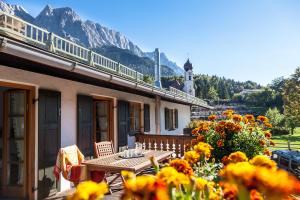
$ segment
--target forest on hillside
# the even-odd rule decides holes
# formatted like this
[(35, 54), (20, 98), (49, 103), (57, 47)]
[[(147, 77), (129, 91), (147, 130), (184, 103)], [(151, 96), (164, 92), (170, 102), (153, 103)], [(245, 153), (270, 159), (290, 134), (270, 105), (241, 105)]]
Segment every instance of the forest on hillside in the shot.
[[(234, 95), (241, 92), (246, 89), (250, 90), (255, 89), (259, 89), (263, 88), (259, 84), (252, 81), (248, 81), (244, 82), (236, 81), (232, 79), (228, 79), (224, 77), (219, 77), (215, 75), (211, 76), (202, 74), (197, 74), (199, 75), (194, 75), (194, 82), (196, 97), (203, 99), (212, 100), (221, 99), (225, 99), (229, 100), (233, 99)], [(184, 77), (182, 76), (173, 76), (171, 77), (164, 77), (162, 78), (162, 82), (168, 82), (173, 80), (177, 80), (180, 84), (184, 84)]]

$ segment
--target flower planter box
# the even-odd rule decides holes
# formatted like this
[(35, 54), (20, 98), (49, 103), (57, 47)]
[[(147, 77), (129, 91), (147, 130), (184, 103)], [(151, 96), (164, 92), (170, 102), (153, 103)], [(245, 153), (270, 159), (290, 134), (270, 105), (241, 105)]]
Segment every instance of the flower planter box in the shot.
[(187, 135), (191, 136), (192, 134), (192, 130), (194, 129), (190, 128), (184, 128), (183, 130), (183, 134), (186, 135)]

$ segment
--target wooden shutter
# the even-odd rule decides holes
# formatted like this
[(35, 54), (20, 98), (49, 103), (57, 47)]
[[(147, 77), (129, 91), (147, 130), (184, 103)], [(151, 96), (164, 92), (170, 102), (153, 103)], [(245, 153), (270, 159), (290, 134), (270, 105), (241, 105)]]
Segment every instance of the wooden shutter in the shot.
[(118, 101), (118, 147), (122, 147), (127, 145), (127, 136), (129, 131), (130, 125), (129, 106), (129, 102), (123, 101)]
[(144, 130), (145, 132), (149, 132), (150, 130), (150, 105), (148, 104), (144, 104)]
[(170, 112), (168, 108), (165, 108), (165, 130), (169, 130), (170, 129), (169, 125), (170, 121), (169, 117), (170, 117), (169, 111)]
[[(61, 96), (60, 92), (44, 90), (39, 90), (38, 115), (38, 171), (38, 199), (43, 199), (48, 196), (50, 191), (58, 188), (56, 180), (52, 172), (53, 170), (53, 163), (55, 163), (58, 152), (61, 145), (60, 143), (61, 133), (61, 117), (60, 113), (61, 103)], [(53, 184), (49, 184), (50, 181)]]
[(93, 98), (90, 96), (78, 95), (77, 98), (77, 144), (80, 150), (84, 155), (85, 156), (92, 156), (93, 154)]
[(174, 109), (169, 109), (169, 116), (170, 114), (169, 119), (169, 130), (174, 130), (175, 129), (174, 118)]
[(175, 129), (179, 128), (178, 127), (178, 111), (176, 108), (174, 112), (175, 114)]

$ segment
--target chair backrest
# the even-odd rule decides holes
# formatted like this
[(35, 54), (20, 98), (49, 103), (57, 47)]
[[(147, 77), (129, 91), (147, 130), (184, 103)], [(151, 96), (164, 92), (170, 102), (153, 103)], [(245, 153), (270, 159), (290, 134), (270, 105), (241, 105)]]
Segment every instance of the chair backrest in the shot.
[(95, 157), (98, 157), (96, 158), (103, 156), (114, 154), (114, 149), (112, 141), (106, 141), (102, 142), (94, 143)]
[(85, 158), (81, 158), (83, 157), (82, 153), (81, 153), (76, 145), (73, 145), (69, 146), (62, 148), (62, 150), (66, 155), (68, 160), (72, 165), (76, 165), (80, 164), (83, 160)]

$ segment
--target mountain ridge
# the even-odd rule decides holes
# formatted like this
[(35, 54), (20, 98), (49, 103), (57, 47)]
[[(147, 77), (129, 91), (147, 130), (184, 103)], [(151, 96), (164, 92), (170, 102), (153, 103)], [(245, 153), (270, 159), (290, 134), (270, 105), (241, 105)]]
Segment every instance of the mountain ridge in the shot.
[[(53, 8), (49, 5), (46, 5), (36, 17), (31, 16), (21, 5), (11, 5), (0, 0), (0, 9), (11, 14), (18, 16), (24, 20), (46, 29), (51, 32), (55, 33), (87, 48), (95, 49), (99, 49), (112, 46), (119, 48), (114, 50), (114, 55), (106, 54), (104, 55), (112, 59), (119, 57), (118, 61), (124, 64), (129, 63), (129, 67), (141, 72), (147, 71), (150, 75), (154, 75), (154, 62), (145, 59), (147, 56), (150, 60), (154, 61), (153, 52), (144, 52), (135, 44), (120, 32), (108, 28), (90, 20), (82, 20), (81, 18), (72, 8), (68, 7)], [(164, 76), (183, 75), (183, 69), (179, 67), (176, 63), (169, 60), (165, 54), (166, 53), (161, 52), (161, 65), (171, 69), (169, 70), (163, 70), (162, 75)], [(133, 57), (132, 63), (140, 63), (140, 66), (131, 64), (125, 56), (128, 52), (122, 50), (128, 50), (138, 57)], [(116, 54), (120, 54), (117, 57)]]

